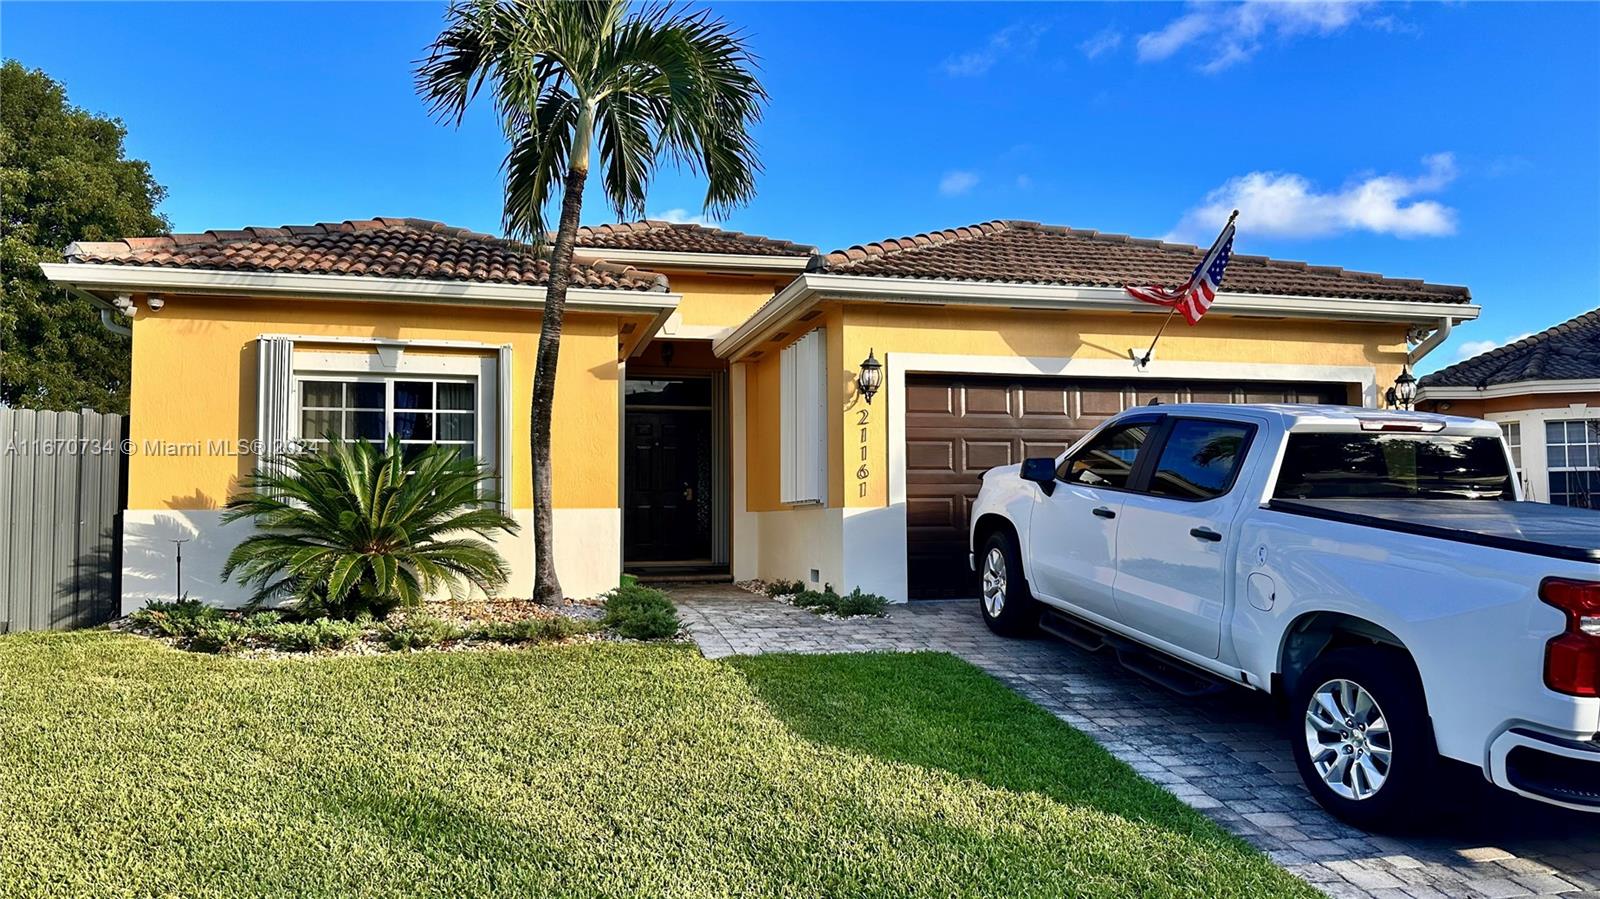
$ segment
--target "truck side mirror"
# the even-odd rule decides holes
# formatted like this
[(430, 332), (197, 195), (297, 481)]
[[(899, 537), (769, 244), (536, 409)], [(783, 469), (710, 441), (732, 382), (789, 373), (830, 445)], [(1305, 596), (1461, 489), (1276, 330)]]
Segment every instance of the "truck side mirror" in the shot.
[(1056, 463), (1054, 458), (1045, 457), (1025, 459), (1020, 470), (1020, 478), (1037, 483), (1047, 496), (1052, 495), (1056, 484)]

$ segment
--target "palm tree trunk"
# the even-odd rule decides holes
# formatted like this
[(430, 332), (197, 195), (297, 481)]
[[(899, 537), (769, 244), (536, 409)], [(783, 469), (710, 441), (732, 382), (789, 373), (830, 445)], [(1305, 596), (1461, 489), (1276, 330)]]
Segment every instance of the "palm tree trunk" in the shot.
[(544, 603), (559, 603), (565, 598), (554, 566), (552, 510), (551, 426), (560, 343), (575, 240), (580, 221), (583, 191), (587, 175), (587, 167), (573, 166), (566, 175), (559, 225), (550, 260), (551, 267), (537, 351), (530, 412), (531, 428), (530, 446), (534, 493), (533, 526), (535, 561), (534, 600)]

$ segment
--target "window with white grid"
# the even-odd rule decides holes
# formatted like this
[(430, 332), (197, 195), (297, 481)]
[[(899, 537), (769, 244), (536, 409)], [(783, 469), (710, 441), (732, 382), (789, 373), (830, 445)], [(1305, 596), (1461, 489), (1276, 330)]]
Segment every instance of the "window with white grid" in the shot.
[(1514, 421), (1501, 422), (1500, 425), (1514, 465), (1518, 472), (1522, 472), (1521, 441), (1521, 431), (1520, 422)]
[(1600, 419), (1560, 420), (1546, 422), (1546, 441), (1549, 487), (1549, 501), (1554, 504), (1592, 508), (1600, 504), (1600, 444)]
[(466, 458), (479, 458), (478, 433), (478, 386), (475, 380), (398, 377), (337, 377), (311, 376), (298, 378), (299, 438), (313, 447), (324, 443), (329, 438), (385, 440), (392, 435), (399, 439), (409, 458), (431, 445), (453, 445)]

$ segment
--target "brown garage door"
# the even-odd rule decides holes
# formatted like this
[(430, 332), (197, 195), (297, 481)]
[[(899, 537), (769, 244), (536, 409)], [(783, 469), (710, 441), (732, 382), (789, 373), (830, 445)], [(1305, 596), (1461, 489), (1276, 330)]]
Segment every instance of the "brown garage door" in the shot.
[(1124, 382), (1105, 380), (1029, 379), (942, 375), (908, 377), (906, 408), (907, 442), (906, 446), (909, 592), (913, 599), (977, 595), (977, 580), (967, 566), (968, 517), (984, 471), (992, 467), (1020, 462), (1024, 458), (1056, 455), (1103, 420), (1120, 411), (1158, 399), (1161, 403), (1196, 402), (1346, 403), (1349, 391), (1340, 384)]

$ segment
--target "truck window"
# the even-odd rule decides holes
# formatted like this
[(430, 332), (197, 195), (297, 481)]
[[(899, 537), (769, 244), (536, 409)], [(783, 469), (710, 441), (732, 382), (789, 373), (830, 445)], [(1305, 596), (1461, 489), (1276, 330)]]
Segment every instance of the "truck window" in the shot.
[(1140, 450), (1148, 436), (1152, 426), (1148, 421), (1108, 429), (1059, 466), (1057, 476), (1062, 481), (1099, 487), (1126, 488)]
[(1175, 422), (1164, 445), (1149, 487), (1152, 494), (1191, 500), (1204, 500), (1224, 495), (1230, 488), (1243, 457), (1243, 450), (1253, 429), (1245, 424), (1186, 419)]
[(1507, 459), (1498, 438), (1399, 433), (1290, 433), (1274, 496), (1286, 499), (1353, 498), (1430, 498), (1511, 500), (1515, 498)]

